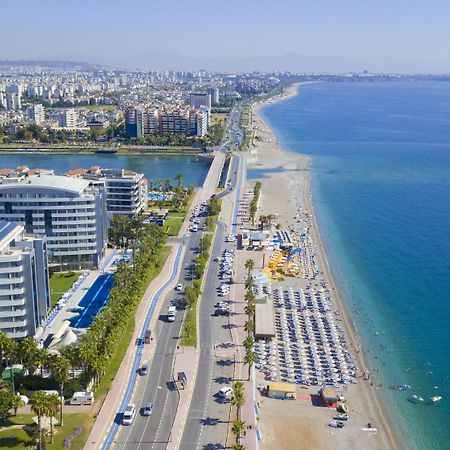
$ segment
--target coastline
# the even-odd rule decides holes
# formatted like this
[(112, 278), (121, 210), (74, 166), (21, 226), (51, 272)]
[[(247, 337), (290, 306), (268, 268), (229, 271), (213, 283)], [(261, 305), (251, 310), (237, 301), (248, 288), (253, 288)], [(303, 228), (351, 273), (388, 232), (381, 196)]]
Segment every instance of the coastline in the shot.
[[(353, 357), (359, 370), (359, 374), (368, 373), (363, 351), (350, 313), (341, 293), (337, 288), (318, 224), (311, 189), (311, 178), (309, 170), (311, 160), (308, 156), (286, 151), (279, 143), (273, 131), (264, 121), (260, 113), (266, 105), (285, 100), (297, 95), (301, 83), (296, 83), (277, 95), (263, 102), (253, 104), (253, 121), (252, 126), (259, 138), (254, 140), (250, 154), (256, 158), (257, 163), (248, 162), (249, 168), (261, 171), (275, 169), (281, 170), (275, 175), (265, 174), (262, 190), (261, 213), (266, 214), (278, 213), (280, 225), (288, 227), (292, 218), (292, 212), (297, 204), (303, 204), (310, 213), (311, 221), (311, 236), (317, 249), (319, 265), (322, 269), (321, 275), (325, 278), (333, 293), (334, 300), (341, 314), (343, 328)], [(379, 431), (369, 439), (362, 439), (369, 434), (363, 434), (359, 440), (357, 436), (340, 441), (336, 437), (336, 448), (355, 448), (398, 449), (403, 448), (393, 430), (393, 426), (383, 411), (381, 399), (371, 382), (359, 376), (359, 383), (349, 388), (352, 405), (352, 416), (365, 417), (367, 422), (375, 423)], [(297, 173), (294, 178), (288, 173), (293, 171)], [(322, 448), (327, 448), (324, 440)], [(323, 437), (328, 438), (328, 432)]]

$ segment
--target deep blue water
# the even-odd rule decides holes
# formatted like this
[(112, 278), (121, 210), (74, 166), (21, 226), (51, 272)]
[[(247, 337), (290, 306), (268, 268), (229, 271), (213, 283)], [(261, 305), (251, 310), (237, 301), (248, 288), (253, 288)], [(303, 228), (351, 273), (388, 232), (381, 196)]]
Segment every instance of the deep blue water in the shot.
[[(312, 159), (313, 198), (321, 229), (336, 276), (359, 332), (372, 377), (383, 386), (379, 390), (398, 434), (404, 441), (406, 448), (429, 449), (450, 449), (450, 82), (399, 82), (395, 83), (320, 83), (301, 86), (297, 96), (282, 102), (270, 105), (263, 110), (264, 117), (286, 149), (310, 155)], [(411, 404), (406, 398), (414, 393), (428, 399), (434, 395), (442, 395), (443, 401), (433, 404)], [(412, 386), (411, 391), (392, 391), (386, 387), (404, 382)]]
[(105, 168), (123, 168), (146, 174), (146, 178), (155, 180), (175, 177), (180, 172), (184, 178), (183, 184), (188, 185), (192, 184), (198, 186), (203, 184), (209, 169), (210, 162), (202, 158), (198, 159), (194, 156), (174, 155), (126, 155), (104, 154), (67, 155), (43, 154), (0, 154), (0, 168), (15, 168), (20, 165), (24, 165), (30, 168), (40, 168), (53, 169), (57, 173), (63, 173), (70, 169), (83, 168), (88, 168), (95, 164)]

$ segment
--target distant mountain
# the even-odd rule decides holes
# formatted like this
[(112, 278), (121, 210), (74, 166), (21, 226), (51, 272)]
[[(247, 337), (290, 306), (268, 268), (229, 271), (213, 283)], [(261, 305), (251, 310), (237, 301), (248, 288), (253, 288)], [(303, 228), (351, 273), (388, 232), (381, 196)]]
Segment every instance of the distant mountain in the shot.
[(0, 66), (40, 66), (52, 68), (79, 68), (87, 70), (91, 70), (95, 69), (104, 68), (105, 66), (100, 65), (97, 63), (93, 63), (81, 61), (63, 60), (28, 60), (22, 59), (24, 60), (0, 60)]
[(372, 72), (415, 73), (450, 73), (450, 65), (440, 64), (416, 58), (352, 58), (332, 56), (316, 56), (312, 57), (294, 53), (288, 53), (281, 56), (237, 58), (207, 57), (189, 56), (175, 53), (149, 50), (124, 57), (120, 57), (113, 59), (109, 58), (99, 62), (116, 67), (131, 69), (138, 68), (158, 70), (197, 70), (202, 69), (214, 71), (239, 72), (247, 72), (256, 71), (269, 72), (275, 70), (281, 71), (334, 73), (343, 72), (359, 72), (365, 70)]

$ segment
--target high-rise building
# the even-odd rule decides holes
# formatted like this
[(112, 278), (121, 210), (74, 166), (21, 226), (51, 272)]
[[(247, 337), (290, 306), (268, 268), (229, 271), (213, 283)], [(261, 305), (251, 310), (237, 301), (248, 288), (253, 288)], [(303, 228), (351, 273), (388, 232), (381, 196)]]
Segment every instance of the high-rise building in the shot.
[(26, 108), (27, 119), (33, 122), (37, 125), (38, 125), (42, 124), (45, 120), (45, 111), (43, 105), (39, 104), (35, 104), (37, 105), (31, 105)]
[(21, 108), (21, 97), (18, 93), (12, 92), (7, 92), (6, 95), (6, 109), (9, 110), (20, 110)]
[(104, 184), (99, 183), (93, 186), (88, 180), (56, 175), (28, 175), (28, 168), (22, 167), (16, 171), (6, 176), (0, 180), (0, 219), (21, 224), (25, 227), (25, 232), (30, 234), (46, 235), (49, 255), (49, 264), (65, 270), (97, 267), (105, 251), (107, 239), (107, 227), (106, 194)]
[(158, 111), (155, 109), (147, 109), (143, 114), (143, 134), (145, 135), (154, 134), (158, 134), (159, 132), (159, 124)]
[(18, 339), (34, 335), (37, 329), (45, 319), (50, 306), (49, 283), (47, 257), (47, 245), (45, 237), (33, 237), (25, 235), (23, 226), (5, 221), (0, 221), (0, 330), (6, 333), (8, 337)]
[(211, 94), (207, 93), (191, 93), (190, 96), (190, 105), (191, 107), (196, 109), (200, 109), (201, 105), (206, 107), (211, 108)]
[(60, 126), (66, 128), (74, 128), (77, 126), (78, 122), (78, 113), (73, 109), (67, 109), (61, 113), (60, 122)]
[(159, 127), (160, 133), (165, 134), (189, 134), (190, 127), (189, 118), (189, 110), (180, 108), (167, 108), (159, 112)]
[(141, 138), (144, 134), (144, 120), (143, 110), (139, 108), (129, 106), (125, 111), (125, 125), (126, 133), (127, 137), (132, 138)]
[(216, 87), (211, 87), (208, 91), (211, 96), (211, 103), (214, 104), (218, 104), (220, 100), (219, 95), (219, 89)]
[(205, 136), (207, 134), (208, 126), (208, 116), (206, 111), (198, 110), (190, 110), (190, 134), (194, 136), (201, 137)]
[(107, 207), (108, 218), (110, 218), (114, 215), (127, 215), (134, 216), (140, 213), (146, 209), (148, 199), (147, 196), (147, 181), (142, 173), (138, 173), (123, 169), (103, 169), (97, 166), (94, 166), (89, 169), (78, 169), (72, 170), (66, 173), (67, 176), (82, 178), (96, 182), (104, 183), (106, 189)]

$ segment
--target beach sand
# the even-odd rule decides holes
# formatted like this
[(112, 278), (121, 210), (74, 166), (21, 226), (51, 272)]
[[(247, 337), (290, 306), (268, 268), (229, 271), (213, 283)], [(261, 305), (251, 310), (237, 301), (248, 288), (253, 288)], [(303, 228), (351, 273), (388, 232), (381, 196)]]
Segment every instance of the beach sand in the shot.
[[(317, 251), (317, 260), (323, 276), (331, 290), (335, 305), (340, 312), (348, 346), (358, 370), (358, 384), (346, 386), (345, 395), (350, 407), (350, 420), (343, 429), (333, 429), (328, 427), (328, 423), (335, 413), (326, 408), (314, 407), (310, 403), (299, 400), (291, 402), (259, 397), (261, 409), (259, 424), (262, 434), (261, 449), (356, 449), (397, 449), (401, 448), (390, 424), (383, 412), (379, 397), (371, 382), (362, 378), (361, 374), (367, 371), (358, 337), (351, 325), (352, 321), (333, 280), (315, 218), (311, 196), (309, 165), (311, 161), (307, 156), (288, 152), (281, 148), (273, 132), (264, 122), (259, 113), (266, 103), (254, 104), (252, 124), (254, 134), (249, 157), (249, 168), (256, 169), (283, 168), (283, 171), (269, 174), (262, 179), (261, 197), (258, 214), (279, 214), (276, 220), (284, 229), (293, 224), (293, 218), (300, 204), (311, 213), (311, 237)], [(267, 102), (281, 101), (296, 94), (301, 85), (293, 85), (281, 95), (271, 99)], [(360, 430), (370, 422), (379, 432), (371, 433)], [(293, 277), (289, 282), (293, 286), (301, 286), (302, 281)]]

